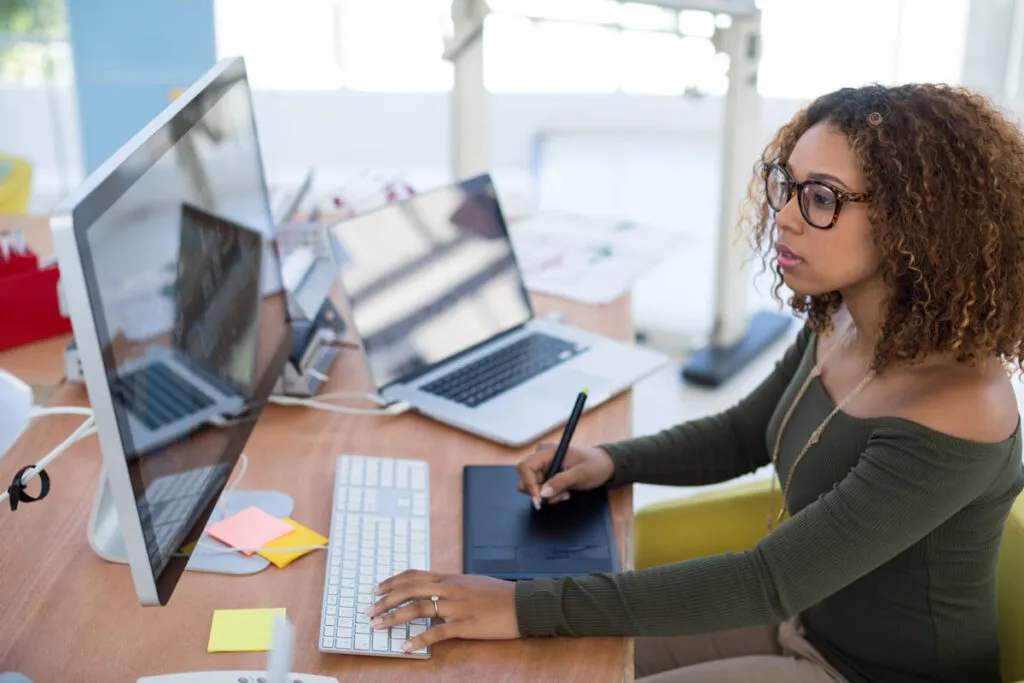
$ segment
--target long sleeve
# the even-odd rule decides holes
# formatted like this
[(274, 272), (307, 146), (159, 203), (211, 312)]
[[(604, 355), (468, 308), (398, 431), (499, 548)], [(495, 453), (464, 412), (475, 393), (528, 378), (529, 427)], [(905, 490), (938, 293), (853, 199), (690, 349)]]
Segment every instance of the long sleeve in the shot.
[[(516, 601), (520, 632), (532, 636), (567, 635), (681, 635), (779, 622), (804, 610), (878, 568), (926, 536), (989, 489), (1009, 500), (1020, 490), (1019, 430), (1009, 443), (979, 444), (957, 440), (914, 424), (884, 422), (873, 430), (855, 466), (836, 484), (747, 552), (712, 556), (623, 574), (596, 574), (581, 578), (540, 579), (517, 584)], [(971, 523), (978, 533), (1001, 529), (1001, 520), (985, 511), (984, 523)]]
[(798, 368), (812, 336), (811, 329), (804, 327), (771, 374), (752, 392), (733, 407), (721, 413), (677, 425), (652, 435), (601, 445), (611, 456), (615, 467), (612, 485), (638, 482), (682, 486), (704, 485), (728, 480), (753, 471), (769, 462), (770, 457), (764, 440), (769, 421), (780, 399)]

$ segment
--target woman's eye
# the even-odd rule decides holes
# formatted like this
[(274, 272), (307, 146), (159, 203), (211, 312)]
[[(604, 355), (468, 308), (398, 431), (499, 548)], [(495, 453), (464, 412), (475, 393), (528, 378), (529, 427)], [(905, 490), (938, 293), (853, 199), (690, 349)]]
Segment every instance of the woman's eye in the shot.
[(816, 189), (812, 194), (812, 199), (815, 205), (816, 206), (822, 208), (830, 208), (834, 207), (836, 201), (835, 197), (830, 191), (823, 189)]

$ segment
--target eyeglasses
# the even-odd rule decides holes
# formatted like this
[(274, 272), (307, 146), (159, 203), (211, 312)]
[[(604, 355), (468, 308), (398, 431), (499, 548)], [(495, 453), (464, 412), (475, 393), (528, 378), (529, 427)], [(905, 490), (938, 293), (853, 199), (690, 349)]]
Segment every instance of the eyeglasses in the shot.
[(822, 181), (814, 180), (796, 182), (782, 165), (770, 161), (762, 167), (766, 196), (769, 206), (777, 213), (781, 212), (796, 194), (799, 198), (798, 204), (803, 218), (812, 226), (821, 229), (831, 229), (835, 225), (844, 202), (866, 202), (869, 198), (869, 194), (848, 192)]

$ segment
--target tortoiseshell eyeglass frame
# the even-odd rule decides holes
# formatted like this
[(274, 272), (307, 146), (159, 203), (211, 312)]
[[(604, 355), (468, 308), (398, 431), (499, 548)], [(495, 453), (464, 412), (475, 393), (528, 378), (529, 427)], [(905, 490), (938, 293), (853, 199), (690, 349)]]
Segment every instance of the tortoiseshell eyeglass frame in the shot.
[[(761, 174), (765, 184), (766, 199), (771, 195), (768, 186), (769, 174), (776, 169), (782, 172), (789, 184), (790, 189), (786, 202), (792, 201), (793, 197), (801, 193), (806, 186), (823, 186), (834, 194), (837, 201), (831, 221), (825, 226), (817, 225), (810, 218), (801, 200), (797, 202), (801, 214), (807, 223), (813, 227), (824, 230), (832, 229), (837, 222), (844, 202), (855, 202), (860, 203), (868, 201), (870, 197), (870, 193), (848, 192), (825, 181), (813, 180), (797, 182), (783, 165), (773, 162), (762, 165)], [(769, 198), (769, 205), (776, 214), (783, 209), (773, 207)]]

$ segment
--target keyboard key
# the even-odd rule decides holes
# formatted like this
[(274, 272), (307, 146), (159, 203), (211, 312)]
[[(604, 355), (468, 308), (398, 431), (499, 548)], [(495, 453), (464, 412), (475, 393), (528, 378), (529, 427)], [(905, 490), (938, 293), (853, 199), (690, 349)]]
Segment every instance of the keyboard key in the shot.
[(370, 487), (377, 487), (379, 484), (379, 469), (380, 465), (378, 460), (369, 460), (366, 462), (365, 473), (365, 486)]
[(410, 485), (409, 462), (400, 460), (396, 464), (395, 483), (395, 487), (401, 489), (407, 489)]
[(384, 652), (388, 651), (389, 639), (389, 634), (385, 631), (375, 631), (372, 634), (372, 640), (373, 650), (376, 652)]
[(371, 649), (370, 638), (369, 634), (358, 634), (354, 639), (354, 649), (368, 651)]

